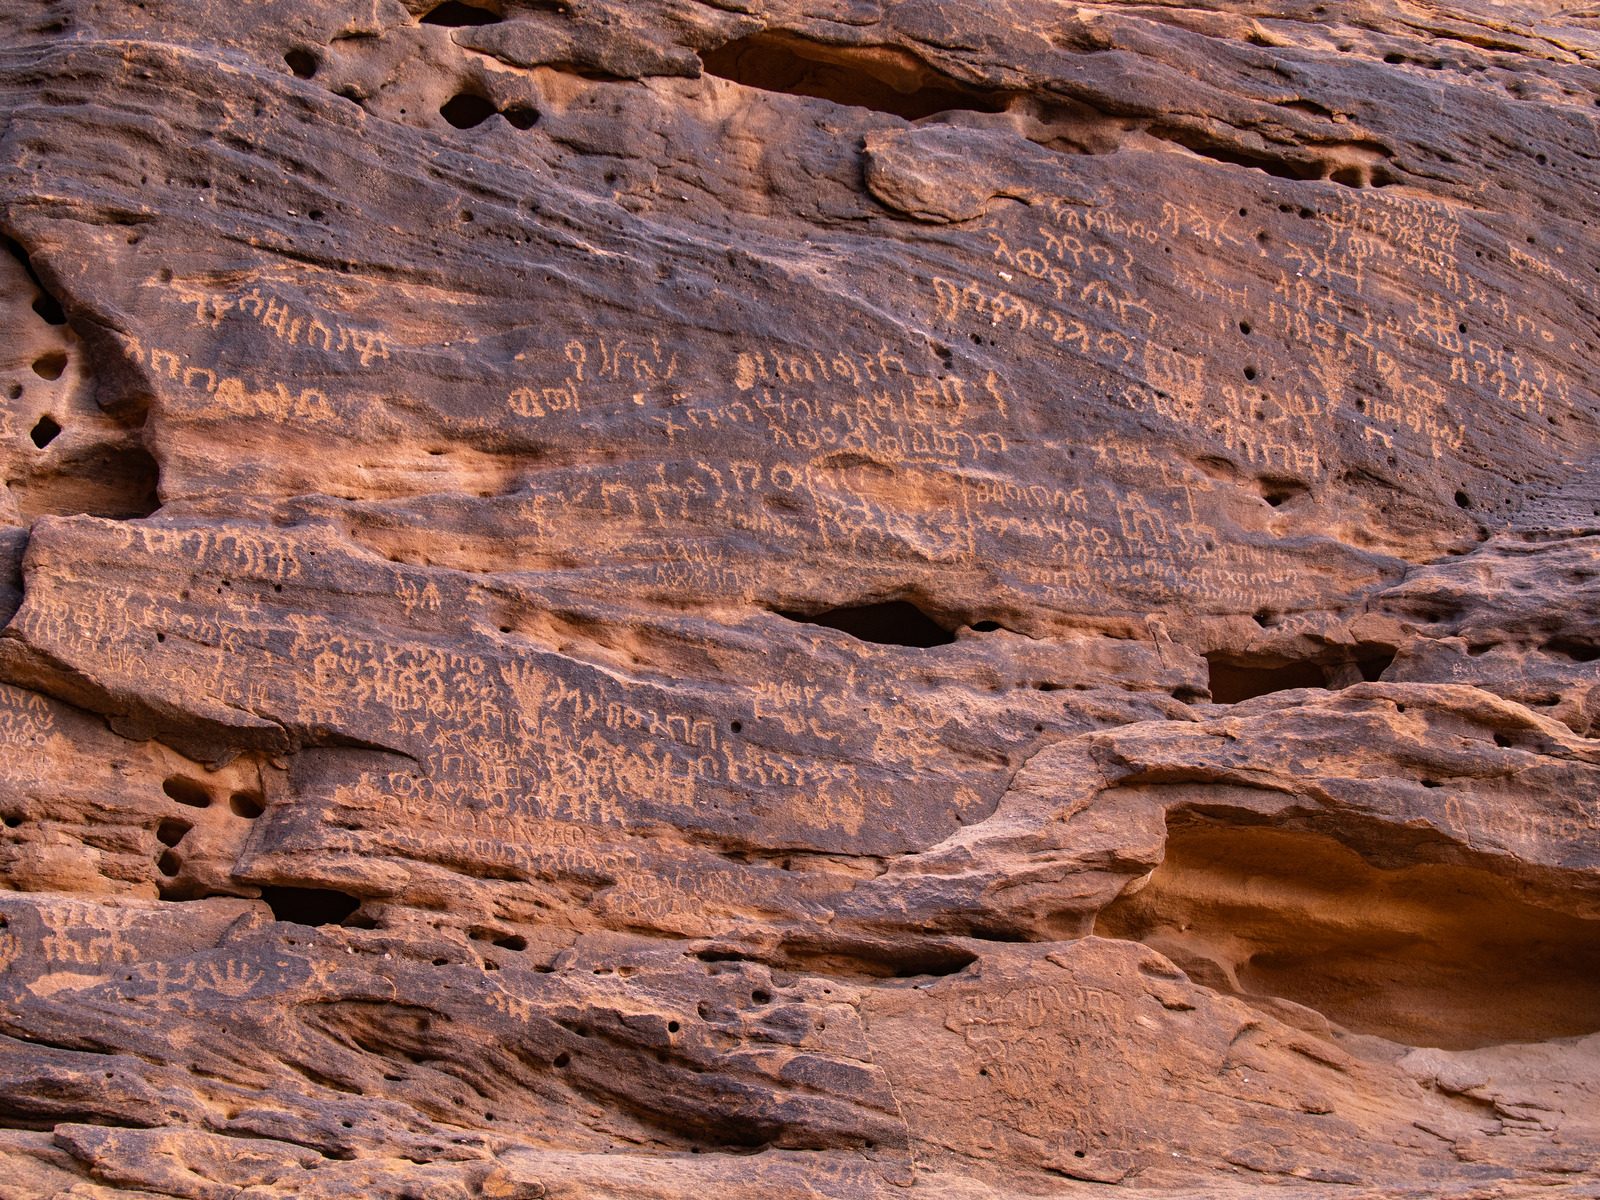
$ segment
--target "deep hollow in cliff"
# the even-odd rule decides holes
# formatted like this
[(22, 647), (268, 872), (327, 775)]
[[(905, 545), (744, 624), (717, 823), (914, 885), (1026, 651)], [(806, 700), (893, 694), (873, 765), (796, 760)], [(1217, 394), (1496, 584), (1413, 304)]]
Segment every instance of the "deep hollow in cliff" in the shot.
[(1309, 1007), (1350, 1030), (1405, 1043), (1454, 1049), (1582, 1035), (1600, 1030), (1600, 923), (1560, 911), (1562, 896), (1473, 867), (1424, 862), (1381, 870), (1332, 837), (1304, 831), (1197, 820), (1180, 814), (1170, 818), (1165, 860), (1143, 888), (1112, 903), (1097, 920), (1098, 935), (1142, 941), (1170, 958), (1198, 983), (1248, 997), (1279, 997)]

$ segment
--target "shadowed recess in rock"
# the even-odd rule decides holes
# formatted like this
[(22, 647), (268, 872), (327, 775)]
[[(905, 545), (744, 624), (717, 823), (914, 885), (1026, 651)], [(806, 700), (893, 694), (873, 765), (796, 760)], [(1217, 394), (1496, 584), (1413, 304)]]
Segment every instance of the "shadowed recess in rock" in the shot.
[(852, 943), (846, 940), (828, 944), (791, 940), (781, 945), (773, 958), (774, 966), (828, 976), (870, 979), (923, 979), (958, 974), (977, 962), (978, 956), (970, 950), (947, 945), (889, 941), (869, 945)]
[(1005, 94), (974, 87), (935, 73), (905, 52), (886, 47), (852, 48), (829, 46), (768, 32), (734, 41), (701, 55), (706, 72), (742, 85), (767, 91), (815, 98), (917, 120), (947, 111), (1004, 112)]
[(1328, 674), (1317, 664), (1309, 662), (1295, 662), (1274, 666), (1253, 666), (1219, 655), (1208, 656), (1210, 688), (1215, 703), (1236, 703), (1270, 693), (1301, 688), (1328, 688)]
[(468, 27), (489, 25), (501, 22), (504, 18), (501, 14), (485, 6), (463, 3), (458, 0), (449, 0), (436, 6), (421, 18), (421, 23), (449, 27)]
[(1169, 824), (1165, 860), (1140, 890), (1125, 895), (1100, 914), (1097, 934), (1143, 942), (1172, 959), (1197, 982), (1247, 997), (1278, 997), (1312, 1008), (1346, 1028), (1404, 1043), (1455, 1049), (1574, 1036), (1600, 1031), (1600, 924), (1560, 910), (1570, 899), (1472, 867), (1424, 862), (1380, 870), (1332, 837), (1294, 830), (1177, 818)]
[(463, 129), (476, 127), (494, 115), (497, 110), (488, 100), (481, 96), (471, 93), (461, 93), (448, 100), (440, 109), (440, 113), (454, 128)]
[(60, 424), (47, 414), (38, 420), (30, 432), (30, 437), (36, 447), (42, 449), (49, 445), (62, 431)]
[[(159, 467), (146, 448), (126, 438), (67, 449), (53, 465), (54, 470), (20, 478), (11, 484), (21, 515), (30, 520), (39, 516), (85, 514), (117, 519), (147, 518), (158, 509)], [(54, 445), (64, 430), (52, 417), (38, 423), (32, 433), (34, 444), (41, 449)]]
[(1353, 142), (1321, 147), (1318, 154), (1308, 154), (1298, 147), (1292, 152), (1273, 150), (1272, 144), (1263, 142), (1257, 147), (1248, 147), (1238, 141), (1225, 140), (1212, 133), (1192, 127), (1156, 123), (1147, 130), (1151, 136), (1181, 146), (1194, 153), (1214, 161), (1257, 170), (1281, 179), (1305, 181), (1322, 180), (1353, 188), (1384, 187), (1400, 182), (1400, 177), (1390, 164), (1387, 148), (1372, 142)]
[(269, 906), (276, 920), (312, 926), (337, 925), (353, 914), (360, 905), (358, 898), (336, 890), (285, 886), (269, 886), (262, 888), (261, 897)]
[(61, 303), (47, 290), (34, 269), (29, 255), (18, 243), (9, 238), (0, 237), (0, 248), (14, 257), (21, 266), (28, 280), (37, 291), (30, 305), (35, 314), (52, 326), (61, 326), (67, 322)]
[(1393, 662), (1394, 652), (1380, 647), (1363, 647), (1342, 662), (1326, 662), (1313, 659), (1293, 661), (1261, 661), (1219, 653), (1206, 655), (1210, 689), (1214, 703), (1232, 704), (1277, 692), (1305, 688), (1338, 688), (1357, 682), (1378, 680)]
[(1557, 655), (1581, 663), (1588, 663), (1600, 658), (1600, 644), (1578, 637), (1558, 637), (1545, 643), (1541, 648), (1546, 653)]
[(785, 610), (778, 614), (790, 620), (836, 629), (860, 640), (879, 644), (926, 648), (953, 643), (955, 637), (915, 605), (905, 600), (838, 608), (812, 615)]
[(294, 48), (285, 53), (284, 58), (285, 63), (297, 78), (308, 79), (314, 77), (320, 65), (316, 56), (304, 49)]

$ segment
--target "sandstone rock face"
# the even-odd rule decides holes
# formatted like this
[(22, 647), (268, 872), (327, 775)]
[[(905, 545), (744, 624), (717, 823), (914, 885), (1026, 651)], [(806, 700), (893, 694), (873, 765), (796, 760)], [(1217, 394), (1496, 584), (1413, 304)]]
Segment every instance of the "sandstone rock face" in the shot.
[(1600, 219), (1600, 14), (1547, 0), (1058, 3), (1054, 0), (54, 0), (0, 6), (0, 1095), (3, 1196), (820, 1198), (1168, 1194), (1594, 1196), (1600, 1152)]

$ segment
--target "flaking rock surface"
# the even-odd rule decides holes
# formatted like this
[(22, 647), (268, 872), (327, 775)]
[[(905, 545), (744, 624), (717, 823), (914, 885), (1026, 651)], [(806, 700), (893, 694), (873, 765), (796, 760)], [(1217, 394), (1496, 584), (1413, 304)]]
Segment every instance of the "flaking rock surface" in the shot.
[(1545, 0), (1132, 0), (29, 0), (0, 5), (0, 1187), (4, 1197), (805, 1198), (1175, 1195), (1600, 1195), (1600, 346), (1600, 9)]

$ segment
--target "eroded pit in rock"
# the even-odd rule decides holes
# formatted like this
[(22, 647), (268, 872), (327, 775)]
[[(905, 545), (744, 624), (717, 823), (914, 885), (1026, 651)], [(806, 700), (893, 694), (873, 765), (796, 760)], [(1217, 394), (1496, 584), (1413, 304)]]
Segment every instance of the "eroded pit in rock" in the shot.
[(451, 126), (458, 129), (474, 128), (494, 116), (497, 110), (492, 103), (482, 96), (467, 92), (463, 92), (449, 99), (440, 109), (440, 113)]
[(914, 121), (946, 111), (1002, 112), (1007, 106), (1006, 94), (970, 86), (935, 73), (905, 52), (887, 47), (854, 48), (825, 45), (772, 33), (764, 33), (732, 41), (701, 56), (706, 72), (745, 86), (772, 92), (823, 99), (842, 105), (865, 108)]
[(1337, 689), (1358, 682), (1379, 680), (1395, 659), (1393, 649), (1367, 646), (1357, 648), (1339, 659), (1311, 659), (1289, 660), (1261, 659), (1218, 652), (1206, 655), (1210, 690), (1214, 703), (1232, 704), (1277, 692), (1305, 688)]
[(1142, 888), (1115, 901), (1097, 919), (1096, 934), (1143, 942), (1170, 958), (1200, 984), (1245, 997), (1279, 997), (1316, 1010), (1347, 1029), (1409, 1044), (1455, 1049), (1575, 1036), (1600, 1031), (1600, 923), (1570, 913), (1570, 897), (1471, 867), (1424, 862), (1382, 870), (1330, 836), (1295, 830), (1175, 817), (1169, 822), (1165, 860)]
[(793, 611), (782, 611), (778, 614), (790, 620), (838, 630), (860, 640), (878, 644), (927, 648), (954, 643), (955, 637), (914, 604), (902, 600), (881, 603), (842, 607), (811, 615)]
[[(116, 519), (147, 518), (159, 508), (159, 467), (153, 456), (129, 434), (116, 440), (81, 445), (45, 468), (10, 482), (21, 516), (30, 521), (40, 516), (86, 514)], [(60, 423), (49, 417), (34, 427), (31, 438), (40, 450), (54, 446), (63, 431)]]
[(1215, 703), (1236, 703), (1270, 693), (1301, 688), (1325, 688), (1329, 686), (1328, 674), (1320, 665), (1310, 662), (1294, 662), (1269, 666), (1254, 665), (1222, 655), (1207, 656), (1209, 671), (1209, 689)]
[(911, 941), (861, 945), (845, 941), (829, 944), (794, 940), (781, 945), (775, 957), (776, 964), (788, 969), (835, 977), (865, 979), (922, 979), (944, 977), (960, 973), (978, 961), (977, 954), (968, 949), (942, 944)]
[(30, 432), (30, 437), (36, 447), (42, 450), (59, 436), (62, 431), (61, 426), (50, 416), (46, 414), (37, 421)]
[(458, 0), (448, 0), (436, 6), (420, 18), (420, 23), (448, 27), (475, 27), (495, 24), (505, 20), (502, 14), (484, 5), (463, 3)]
[(33, 313), (49, 325), (58, 327), (66, 324), (65, 312), (59, 300), (44, 284), (34, 267), (30, 256), (19, 243), (8, 237), (0, 236), (0, 252), (11, 256), (20, 267), (27, 282), (35, 293), (30, 304)]
[(341, 924), (361, 906), (358, 898), (337, 890), (286, 886), (269, 886), (261, 888), (261, 897), (268, 905), (276, 920), (311, 926), (332, 925)]
[(1217, 162), (1258, 170), (1276, 178), (1301, 181), (1322, 180), (1353, 188), (1381, 188), (1401, 182), (1389, 151), (1381, 144), (1361, 140), (1319, 147), (1321, 153), (1285, 152), (1264, 141), (1248, 146), (1243, 140), (1220, 136), (1214, 131), (1177, 123), (1159, 122), (1149, 127), (1150, 135)]

